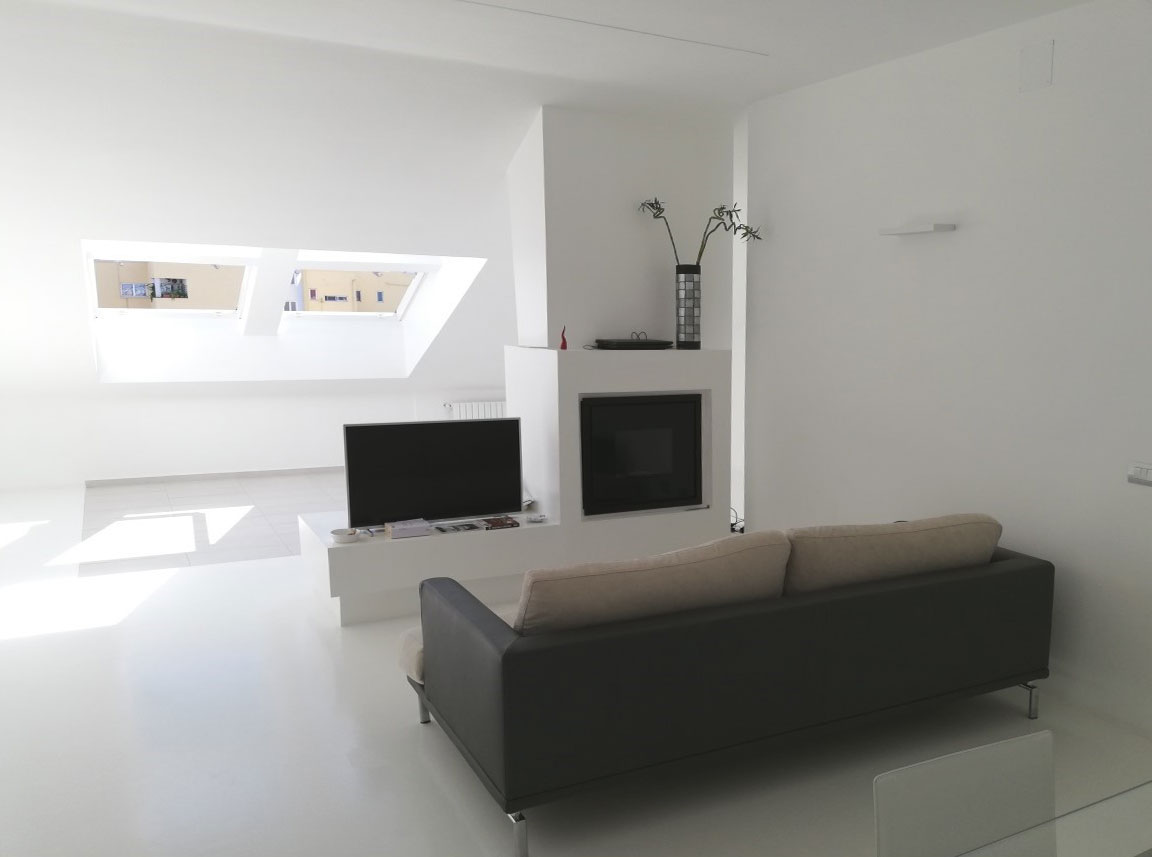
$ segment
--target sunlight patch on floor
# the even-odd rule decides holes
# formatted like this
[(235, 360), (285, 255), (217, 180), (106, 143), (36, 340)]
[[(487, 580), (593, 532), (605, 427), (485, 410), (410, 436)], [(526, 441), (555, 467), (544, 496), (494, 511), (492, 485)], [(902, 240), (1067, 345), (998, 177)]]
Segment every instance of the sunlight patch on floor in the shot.
[(30, 533), (33, 528), (49, 523), (46, 519), (36, 521), (10, 522), (0, 523), (0, 551), (8, 547)]
[(196, 551), (194, 521), (191, 515), (172, 516), (169, 512), (163, 517), (139, 518), (117, 521), (105, 527), (51, 560), (47, 565), (60, 565), (168, 555)]
[(175, 568), (84, 578), (58, 579), (20, 583), (0, 588), (0, 640), (5, 640), (80, 630), (109, 627), (119, 624), (153, 594), (176, 572)]
[(204, 517), (209, 544), (215, 545), (246, 516), (254, 510), (254, 505), (199, 509), (191, 510), (195, 514), (200, 514)]
[(99, 562), (192, 553), (198, 550), (197, 539), (198, 519), (202, 520), (209, 545), (215, 545), (240, 523), (255, 507), (249, 505), (211, 508), (201, 508), (129, 515), (122, 520), (111, 523), (54, 558), (49, 565), (60, 565)]

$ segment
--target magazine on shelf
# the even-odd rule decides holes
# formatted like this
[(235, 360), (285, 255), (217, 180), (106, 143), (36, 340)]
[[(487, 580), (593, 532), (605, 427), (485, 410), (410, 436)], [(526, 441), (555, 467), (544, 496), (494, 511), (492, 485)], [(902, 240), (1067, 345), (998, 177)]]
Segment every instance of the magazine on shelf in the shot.
[(450, 533), (480, 530), (485, 529), (480, 522), (462, 522), (454, 524), (440, 524), (435, 526), (435, 530), (441, 533)]
[(492, 517), (482, 519), (482, 523), (484, 524), (486, 529), (498, 529), (511, 528), (520, 526), (519, 521), (508, 515)]

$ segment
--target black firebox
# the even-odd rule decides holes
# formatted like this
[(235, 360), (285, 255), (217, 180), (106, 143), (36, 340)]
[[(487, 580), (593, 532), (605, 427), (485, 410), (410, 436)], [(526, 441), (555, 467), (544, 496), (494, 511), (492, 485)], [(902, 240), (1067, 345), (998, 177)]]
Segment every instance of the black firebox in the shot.
[(700, 394), (589, 396), (581, 399), (581, 437), (583, 510), (586, 515), (594, 515), (696, 505), (702, 504), (702, 399)]

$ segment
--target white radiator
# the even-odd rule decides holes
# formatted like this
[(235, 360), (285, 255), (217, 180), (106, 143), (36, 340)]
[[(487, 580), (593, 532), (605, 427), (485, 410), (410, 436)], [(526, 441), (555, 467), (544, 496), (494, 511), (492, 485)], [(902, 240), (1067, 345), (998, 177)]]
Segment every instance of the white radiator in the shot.
[(448, 402), (443, 405), (453, 420), (476, 419), (488, 419), (501, 418), (505, 416), (505, 401), (470, 401), (468, 402)]

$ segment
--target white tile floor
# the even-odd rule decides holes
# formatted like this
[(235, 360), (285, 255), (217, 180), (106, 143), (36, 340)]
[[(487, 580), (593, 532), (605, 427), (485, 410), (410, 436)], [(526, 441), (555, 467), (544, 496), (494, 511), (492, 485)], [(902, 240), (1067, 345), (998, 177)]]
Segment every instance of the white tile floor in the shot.
[(67, 558), (79, 564), (82, 575), (103, 574), (183, 566), (213, 564), (299, 554), (298, 513), (346, 509), (343, 468), (303, 473), (255, 473), (236, 476), (213, 476), (90, 486), (85, 493), (81, 541)]
[[(0, 855), (7, 857), (499, 857), (511, 854), (508, 823), (437, 725), (417, 725), (414, 698), (395, 664), (397, 637), (414, 619), (341, 629), (297, 556), (234, 563), (85, 576), (59, 557), (76, 544), (84, 507), (82, 490), (0, 497)], [(528, 812), (533, 857), (751, 857), (813, 855), (872, 857), (872, 777), (879, 772), (941, 754), (1048, 727), (1056, 732), (1058, 804), (1069, 808), (1152, 777), (1152, 742), (1063, 701), (1059, 682), (1047, 682), (1040, 721), (1025, 719), (1023, 693), (1010, 690), (924, 713), (793, 736), (750, 750), (692, 761)]]

